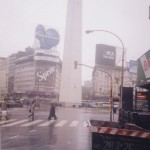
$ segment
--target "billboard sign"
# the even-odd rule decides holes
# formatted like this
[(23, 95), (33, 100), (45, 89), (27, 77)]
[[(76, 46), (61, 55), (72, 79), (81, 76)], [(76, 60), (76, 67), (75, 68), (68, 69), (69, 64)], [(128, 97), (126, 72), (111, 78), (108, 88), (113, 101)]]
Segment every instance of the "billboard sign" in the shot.
[(139, 100), (148, 100), (148, 92), (138, 91), (136, 93), (136, 99)]
[(35, 83), (36, 87), (38, 85), (40, 86), (53, 87), (55, 86), (55, 81), (56, 69), (56, 65), (53, 63), (48, 62), (44, 61), (45, 62), (41, 61), (36, 61), (36, 66), (35, 79)]
[(132, 73), (136, 74), (137, 72), (137, 61), (131, 60), (129, 62), (129, 72)]
[(150, 83), (150, 50), (148, 51), (141, 57), (137, 60), (138, 65), (137, 72), (137, 85), (140, 86), (138, 85), (143, 85), (149, 83)]
[(58, 33), (55, 29), (49, 28), (46, 29), (46, 27), (42, 25), (38, 25), (36, 28), (35, 33), (35, 37), (39, 44), (38, 43), (38, 48), (43, 49), (49, 50), (50, 49), (58, 44), (60, 40), (59, 34)]
[(96, 47), (96, 53), (95, 60), (95, 64), (105, 65), (106, 66), (110, 66), (114, 67), (115, 66), (116, 58), (116, 47), (102, 44), (97, 44)]
[(56, 46), (59, 42), (60, 38), (58, 32), (54, 29), (48, 28), (42, 25), (38, 25), (36, 28), (35, 33), (35, 43), (34, 56), (34, 60), (39, 60), (55, 62), (59, 62), (59, 52), (57, 50), (53, 49), (52, 48)]
[(45, 61), (47, 61), (59, 63), (59, 57), (49, 56), (51, 55), (45, 55), (37, 54), (34, 56), (34, 60)]

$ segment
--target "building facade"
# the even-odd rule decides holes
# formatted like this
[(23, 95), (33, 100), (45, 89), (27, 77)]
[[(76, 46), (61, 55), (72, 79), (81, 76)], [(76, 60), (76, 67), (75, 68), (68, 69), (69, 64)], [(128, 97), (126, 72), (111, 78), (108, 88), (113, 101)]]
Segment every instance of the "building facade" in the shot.
[(11, 54), (8, 58), (8, 65), (9, 63), (8, 72), (8, 91), (9, 95), (12, 95), (13, 93), (14, 88), (14, 84), (15, 70), (15, 65), (16, 55), (18, 54)]
[[(120, 88), (122, 75), (122, 65), (120, 65), (118, 64), (120, 56), (117, 54), (118, 50), (119, 49), (114, 46), (113, 46), (102, 44), (96, 44), (95, 66), (93, 72), (93, 96), (94, 99), (98, 99), (102, 101), (108, 101), (111, 93), (110, 92), (112, 88), (112, 95), (114, 99), (119, 99), (120, 92)], [(126, 87), (134, 87), (134, 86), (136, 79), (136, 72), (137, 66), (136, 61), (130, 61), (128, 64), (127, 62), (125, 66), (124, 64), (123, 73), (123, 86)]]
[(85, 81), (84, 80), (84, 85), (82, 87), (82, 100), (88, 100), (92, 99), (93, 95), (93, 82), (89, 80)]
[[(9, 86), (12, 87), (10, 91), (13, 96), (16, 97), (30, 97), (34, 98), (37, 97), (47, 99), (53, 98), (58, 99), (60, 84), (61, 64), (59, 57), (57, 58), (57, 62), (51, 60), (51, 61), (46, 60), (42, 59), (35, 59), (34, 49), (30, 48), (25, 48), (25, 52), (19, 52), (10, 56), (9, 58), (11, 65), (9, 68)], [(51, 58), (53, 57), (57, 57), (55, 56), (51, 56)], [(40, 58), (43, 58), (41, 55)], [(46, 56), (43, 57), (45, 58)]]
[(1, 98), (5, 97), (8, 93), (8, 59), (6, 58), (0, 57), (0, 98)]
[[(102, 98), (100, 99), (105, 100), (109, 100), (110, 94), (111, 84), (111, 80), (110, 76), (106, 73), (104, 72), (108, 72), (111, 75), (112, 79), (112, 96), (117, 99), (120, 93), (121, 78), (122, 68), (123, 67), (117, 66), (113, 67), (101, 65), (96, 65), (93, 72), (93, 97), (96, 99)], [(136, 79), (136, 75), (135, 73), (133, 74), (130, 72), (128, 66), (127, 65), (124, 69), (123, 86), (126, 87), (134, 87), (134, 82)], [(132, 80), (131, 78), (132, 75)]]

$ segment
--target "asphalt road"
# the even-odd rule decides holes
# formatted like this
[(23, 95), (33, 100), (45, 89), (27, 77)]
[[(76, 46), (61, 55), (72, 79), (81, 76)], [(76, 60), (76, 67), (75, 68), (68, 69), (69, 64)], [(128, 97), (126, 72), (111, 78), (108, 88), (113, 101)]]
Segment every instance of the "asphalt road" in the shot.
[[(96, 110), (87, 109), (67, 108), (57, 108), (56, 113), (58, 120), (52, 120), (48, 121), (47, 118), (48, 118), (49, 110), (47, 109), (37, 109), (35, 113), (35, 121), (29, 122), (27, 117), (28, 115), (28, 110), (25, 108), (17, 108), (15, 109), (10, 109), (9, 112), (11, 115), (9, 121), (0, 121), (1, 129), (1, 150), (90, 150), (90, 132), (87, 126), (87, 122), (90, 118), (95, 119), (109, 121), (110, 117), (109, 111), (101, 110), (102, 111)], [(113, 120), (117, 121), (117, 115), (116, 113)]]

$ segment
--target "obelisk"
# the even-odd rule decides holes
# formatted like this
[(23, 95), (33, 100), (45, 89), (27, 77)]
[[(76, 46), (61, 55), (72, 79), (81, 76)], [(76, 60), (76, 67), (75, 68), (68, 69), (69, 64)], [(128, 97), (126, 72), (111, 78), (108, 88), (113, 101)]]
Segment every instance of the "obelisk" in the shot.
[(74, 105), (79, 106), (80, 103), (81, 105), (82, 95), (82, 75), (81, 66), (77, 66), (79, 67), (76, 69), (74, 67), (74, 61), (79, 61), (77, 62), (81, 64), (82, 58), (82, 0), (68, 0), (67, 16), (66, 21), (66, 25), (65, 38), (64, 45), (63, 60), (62, 67), (61, 82), (60, 87), (59, 102), (63, 103), (66, 106), (72, 106)]

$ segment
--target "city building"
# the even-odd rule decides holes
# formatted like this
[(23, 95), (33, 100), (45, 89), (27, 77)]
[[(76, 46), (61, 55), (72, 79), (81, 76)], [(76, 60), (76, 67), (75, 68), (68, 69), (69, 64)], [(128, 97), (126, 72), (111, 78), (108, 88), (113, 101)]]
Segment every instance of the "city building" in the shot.
[[(59, 58), (59, 56), (49, 55), (45, 55), (41, 52), (39, 56), (37, 52), (35, 56), (34, 49), (29, 47), (25, 49), (25, 51), (19, 51), (18, 53), (12, 54), (9, 58), (9, 63), (11, 64), (9, 68), (9, 90), (10, 88), (9, 93), (15, 97), (23, 98), (22, 97), (28, 98), (27, 97), (35, 98), (36, 97), (43, 99), (50, 99), (50, 98), (58, 100), (60, 84), (61, 66), (61, 62)], [(54, 50), (51, 51), (54, 53)], [(57, 60), (57, 61), (54, 60), (58, 59)]]
[(24, 51), (26, 52), (20, 51), (16, 54), (16, 58), (14, 63), (15, 63), (14, 80), (14, 85), (13, 94), (16, 96), (21, 96), (19, 97), (26, 96), (29, 91), (34, 91), (35, 74), (35, 70), (34, 55), (34, 50), (29, 48)]
[(6, 58), (0, 57), (0, 98), (1, 98), (5, 97), (8, 93), (8, 59)]
[(93, 81), (87, 80), (88, 81), (84, 81), (84, 85), (82, 87), (82, 100), (88, 100), (92, 99), (93, 95)]
[[(121, 82), (122, 70), (122, 66), (117, 65), (116, 61), (117, 57), (116, 52), (116, 47), (108, 45), (102, 44), (98, 44), (97, 43), (96, 48), (95, 65), (92, 76), (93, 86), (93, 99), (103, 101), (109, 101), (110, 94), (111, 88), (112, 90), (112, 97), (115, 99), (119, 99)], [(123, 86), (126, 87), (134, 87), (135, 85), (137, 74), (137, 62), (132, 60), (128, 63), (127, 62), (123, 69)]]
[[(110, 96), (111, 84), (111, 80), (110, 76), (106, 73), (104, 72), (108, 72), (111, 75), (112, 79), (112, 94), (113, 98), (118, 98), (120, 91), (121, 79), (122, 67), (118, 66), (113, 67), (101, 65), (97, 65), (99, 66), (95, 66), (93, 73), (93, 95), (94, 99), (101, 99), (103, 101), (108, 101)], [(123, 85), (126, 87), (131, 87), (133, 86), (131, 80), (130, 82), (129, 74), (129, 70), (128, 68), (124, 68), (124, 78)]]
[(8, 94), (11, 96), (13, 93), (14, 88), (14, 84), (15, 70), (15, 65), (16, 55), (18, 54), (11, 54), (8, 58), (8, 65), (9, 63), (8, 72)]

